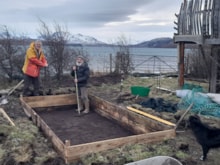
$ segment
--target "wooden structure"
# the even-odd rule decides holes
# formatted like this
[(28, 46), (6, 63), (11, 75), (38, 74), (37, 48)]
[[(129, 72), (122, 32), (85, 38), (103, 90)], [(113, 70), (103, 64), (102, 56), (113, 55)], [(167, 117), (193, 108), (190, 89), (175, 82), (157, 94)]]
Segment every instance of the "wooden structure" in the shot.
[(211, 50), (211, 54), (207, 55), (208, 58), (211, 58), (212, 64), (211, 63), (212, 68), (211, 69), (210, 92), (216, 92), (217, 81), (220, 75), (218, 72), (220, 70), (218, 62), (220, 58), (219, 54), (220, 52), (220, 0), (184, 0), (181, 6), (179, 14), (176, 15), (178, 21), (173, 23), (177, 24), (175, 28), (178, 32), (174, 34), (174, 43), (178, 43), (179, 61), (179, 86), (182, 86), (184, 83), (184, 56), (185, 44), (199, 44), (200, 52), (204, 55), (204, 46), (209, 46)]
[[(92, 95), (89, 96), (91, 101), (91, 109), (95, 110), (95, 112), (104, 117), (110, 119), (120, 125), (134, 133), (134, 135), (121, 138), (110, 139), (106, 140), (76, 145), (71, 145), (70, 140), (62, 141), (58, 137), (47, 124), (38, 114), (34, 109), (35, 108), (49, 107), (60, 106), (76, 104), (76, 96), (72, 94), (67, 94), (65, 95), (42, 96), (28, 97), (20, 97), (21, 102), (24, 110), (27, 115), (32, 118), (32, 120), (45, 134), (52, 142), (54, 146), (58, 152), (62, 156), (66, 163), (69, 163), (75, 160), (80, 159), (80, 157), (85, 156), (86, 154), (98, 152), (119, 147), (123, 145), (129, 144), (144, 143), (149, 143), (171, 138), (175, 137), (175, 124), (170, 123), (166, 124), (163, 120), (159, 121), (153, 118), (144, 116), (135, 112), (122, 107), (120, 107), (104, 100), (96, 96)], [(51, 116), (53, 112), (51, 109)]]

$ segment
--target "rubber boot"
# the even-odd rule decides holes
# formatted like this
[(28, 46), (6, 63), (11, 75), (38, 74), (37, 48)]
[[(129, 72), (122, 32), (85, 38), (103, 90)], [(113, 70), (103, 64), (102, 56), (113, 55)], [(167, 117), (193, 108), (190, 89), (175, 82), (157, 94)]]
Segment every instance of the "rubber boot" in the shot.
[(85, 100), (87, 101), (84, 101), (85, 109), (83, 112), (85, 114), (89, 113), (90, 109), (89, 100)]
[(80, 99), (79, 101), (79, 105), (76, 106), (80, 106), (76, 108), (78, 109), (75, 111), (79, 111), (77, 110), (82, 111), (83, 109), (82, 101)]

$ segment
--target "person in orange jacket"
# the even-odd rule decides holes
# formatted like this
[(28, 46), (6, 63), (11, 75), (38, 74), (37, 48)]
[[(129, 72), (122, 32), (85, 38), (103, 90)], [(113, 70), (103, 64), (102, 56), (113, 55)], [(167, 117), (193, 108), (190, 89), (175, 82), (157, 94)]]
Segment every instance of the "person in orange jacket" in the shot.
[(22, 70), (24, 74), (24, 81), (23, 96), (29, 96), (33, 94), (31, 92), (30, 94), (30, 86), (33, 85), (33, 89), (34, 89), (33, 93), (34, 96), (38, 96), (39, 94), (39, 90), (40, 84), (39, 80), (40, 70), (42, 67), (47, 67), (48, 65), (47, 61), (44, 54), (42, 50), (42, 42), (38, 40), (35, 40), (37, 41), (31, 43), (28, 49), (27, 48), (24, 64)]

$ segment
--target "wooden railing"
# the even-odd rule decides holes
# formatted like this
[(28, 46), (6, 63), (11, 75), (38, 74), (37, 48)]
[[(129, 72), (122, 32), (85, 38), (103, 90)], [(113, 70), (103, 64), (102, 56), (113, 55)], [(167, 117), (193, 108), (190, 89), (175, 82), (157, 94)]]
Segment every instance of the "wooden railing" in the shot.
[(220, 0), (184, 0), (184, 1), (181, 6), (179, 14), (176, 14), (177, 18), (177, 22), (173, 22), (176, 24), (175, 30), (176, 28), (177, 32), (175, 35), (194, 35), (201, 36), (204, 38), (220, 38)]

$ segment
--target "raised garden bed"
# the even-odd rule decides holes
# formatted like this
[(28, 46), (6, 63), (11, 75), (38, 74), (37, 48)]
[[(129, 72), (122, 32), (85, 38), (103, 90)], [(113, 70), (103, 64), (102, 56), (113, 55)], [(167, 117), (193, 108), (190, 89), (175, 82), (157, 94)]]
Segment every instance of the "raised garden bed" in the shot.
[(28, 97), (19, 97), (25, 112), (32, 120), (45, 134), (52, 142), (58, 153), (62, 156), (66, 163), (69, 163), (87, 154), (98, 152), (119, 147), (127, 144), (144, 143), (149, 143), (171, 138), (175, 137), (175, 129), (174, 131), (175, 124), (169, 124), (169, 122), (164, 122), (164, 120), (158, 120), (150, 115), (144, 115), (136, 111), (127, 109), (127, 108), (118, 106), (91, 94), (90, 97), (91, 112), (86, 115), (78, 114), (76, 111), (76, 98), (74, 94), (67, 94), (63, 95), (42, 96)]

